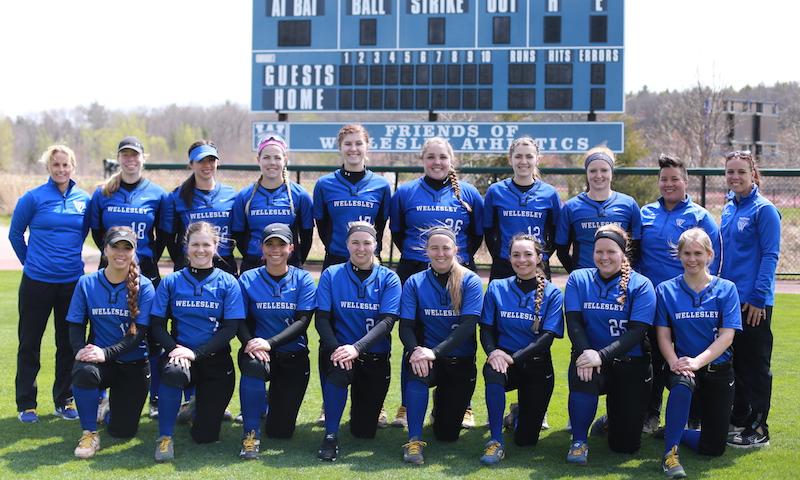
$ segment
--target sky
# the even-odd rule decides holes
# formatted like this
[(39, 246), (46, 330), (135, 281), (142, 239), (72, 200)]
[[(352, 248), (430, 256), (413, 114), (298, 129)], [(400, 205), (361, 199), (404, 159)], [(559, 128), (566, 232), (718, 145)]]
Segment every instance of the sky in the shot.
[[(153, 108), (171, 104), (209, 106), (229, 101), (246, 105), (250, 103), (252, 0), (27, 0), (0, 2), (0, 115), (17, 116), (53, 109), (67, 109), (96, 102), (113, 109)], [(783, 0), (625, 0), (625, 92), (638, 91), (645, 85), (650, 91), (681, 90), (700, 83), (717, 87), (734, 87), (800, 80), (800, 62), (794, 49), (800, 4)]]

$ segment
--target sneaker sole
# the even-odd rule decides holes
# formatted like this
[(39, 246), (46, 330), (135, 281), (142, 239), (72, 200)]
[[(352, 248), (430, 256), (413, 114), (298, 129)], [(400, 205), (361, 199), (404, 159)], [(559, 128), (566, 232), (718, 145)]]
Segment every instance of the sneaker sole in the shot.
[(727, 442), (727, 446), (734, 448), (744, 449), (748, 449), (768, 447), (770, 444), (768, 440), (767, 442), (750, 444), (746, 445), (739, 444)]
[(62, 414), (56, 413), (53, 414), (58, 418), (69, 421), (72, 421), (79, 420), (79, 417), (70, 418)]

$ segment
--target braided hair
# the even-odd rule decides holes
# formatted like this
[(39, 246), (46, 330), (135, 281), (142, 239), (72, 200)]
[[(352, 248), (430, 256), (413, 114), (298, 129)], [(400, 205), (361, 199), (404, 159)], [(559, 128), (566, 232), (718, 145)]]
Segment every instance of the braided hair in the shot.
[(544, 300), (544, 293), (546, 285), (546, 277), (544, 271), (541, 266), (541, 262), (542, 246), (538, 239), (533, 235), (526, 233), (517, 233), (512, 238), (510, 244), (510, 249), (513, 249), (514, 244), (518, 242), (527, 241), (531, 242), (534, 246), (537, 257), (535, 276), (537, 284), (535, 299), (535, 308), (534, 313), (536, 318), (534, 327), (534, 331), (538, 331), (538, 327), (540, 322), (541, 307)]
[(620, 270), (621, 274), (619, 284), (620, 295), (616, 298), (619, 304), (624, 306), (627, 296), (627, 290), (632, 268), (628, 257), (629, 255), (630, 243), (628, 234), (623, 228), (616, 224), (607, 224), (597, 228), (597, 233), (607, 231), (612, 232), (621, 237), (624, 241), (625, 246), (622, 250), (622, 258)]
[(430, 145), (435, 144), (439, 144), (444, 146), (451, 160), (451, 167), (448, 173), (448, 177), (455, 197), (469, 213), (472, 213), (472, 208), (462, 197), (461, 187), (459, 183), (458, 176), (456, 171), (452, 164), (456, 160), (452, 146), (448, 140), (442, 137), (431, 137), (425, 141), (421, 149), (420, 158), (424, 158), (425, 152)]
[[(134, 257), (128, 267), (128, 272), (126, 278), (127, 302), (130, 320), (128, 329), (126, 334), (135, 336), (137, 333), (137, 329), (135, 321), (140, 312), (138, 301), (140, 288), (140, 270), (134, 254)], [(130, 237), (135, 237), (135, 234), (131, 228), (127, 226), (113, 226), (106, 232), (106, 238), (115, 232), (120, 231), (126, 232)]]

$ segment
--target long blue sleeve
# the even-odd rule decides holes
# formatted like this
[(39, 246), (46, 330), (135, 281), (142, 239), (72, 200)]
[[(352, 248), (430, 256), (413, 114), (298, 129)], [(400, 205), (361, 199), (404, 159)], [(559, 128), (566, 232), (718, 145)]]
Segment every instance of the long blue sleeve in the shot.
[(27, 244), (25, 243), (24, 234), (29, 225), (34, 213), (35, 201), (31, 192), (29, 191), (20, 198), (14, 210), (9, 231), (9, 239), (12, 246), (19, 261), (24, 265), (27, 255)]
[(759, 233), (760, 261), (758, 272), (750, 298), (741, 299), (759, 308), (763, 308), (767, 302), (774, 294), (775, 275), (780, 253), (780, 243), (781, 233), (780, 214), (772, 204), (763, 206), (759, 211), (757, 218), (757, 226)]

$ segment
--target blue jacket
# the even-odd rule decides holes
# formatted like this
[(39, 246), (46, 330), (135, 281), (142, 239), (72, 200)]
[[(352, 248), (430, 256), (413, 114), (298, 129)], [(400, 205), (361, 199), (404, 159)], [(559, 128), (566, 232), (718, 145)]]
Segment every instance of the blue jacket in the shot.
[[(90, 198), (88, 193), (76, 186), (75, 181), (71, 180), (67, 189), (63, 194), (50, 177), (46, 183), (27, 192), (20, 198), (13, 212), (9, 234), (9, 240), (19, 260), (24, 266), (23, 273), (33, 280), (51, 283), (68, 283), (76, 281), (84, 272), (84, 265), (81, 255), (84, 240), (88, 232), (88, 221), (85, 215)], [(23, 233), (29, 229), (29, 237), (26, 245)]]
[(731, 280), (736, 284), (741, 302), (760, 308), (774, 305), (775, 276), (780, 253), (781, 217), (776, 207), (759, 193), (759, 188), (755, 185), (749, 195), (737, 199), (732, 192), (727, 195), (728, 201), (723, 208), (721, 219), (722, 255), (721, 277)]

